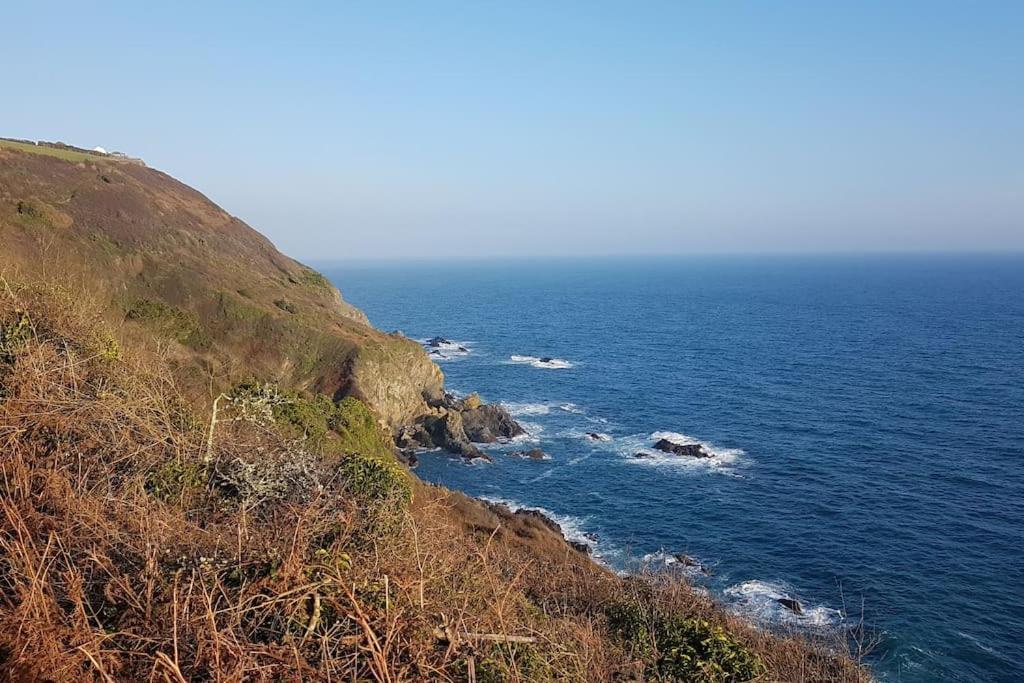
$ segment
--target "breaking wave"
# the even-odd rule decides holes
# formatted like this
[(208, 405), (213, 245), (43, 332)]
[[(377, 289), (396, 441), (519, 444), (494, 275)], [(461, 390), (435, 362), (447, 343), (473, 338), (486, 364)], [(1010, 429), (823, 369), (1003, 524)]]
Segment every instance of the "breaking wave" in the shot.
[(524, 355), (514, 355), (510, 355), (508, 362), (514, 364), (525, 364), (536, 368), (547, 369), (566, 369), (574, 367), (573, 363), (567, 360), (557, 358), (543, 357), (539, 357)]
[(785, 584), (752, 580), (732, 585), (722, 592), (734, 610), (764, 625), (786, 625), (814, 629), (830, 629), (839, 626), (844, 619), (844, 614), (840, 611), (823, 605), (809, 606), (802, 606), (802, 613), (798, 614), (780, 603), (782, 599), (797, 599)]

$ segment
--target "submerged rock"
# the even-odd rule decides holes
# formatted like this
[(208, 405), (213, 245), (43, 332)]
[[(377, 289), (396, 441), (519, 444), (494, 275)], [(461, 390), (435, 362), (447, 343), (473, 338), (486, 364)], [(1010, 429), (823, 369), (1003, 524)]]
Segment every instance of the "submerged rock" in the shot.
[(550, 457), (541, 449), (535, 448), (525, 451), (513, 451), (510, 455), (517, 457), (526, 458), (534, 460), (544, 460)]
[(585, 436), (588, 440), (605, 442), (612, 439), (607, 435), (595, 432), (586, 432)]
[(543, 357), (539, 359), (539, 362), (544, 363), (552, 363), (555, 359), (551, 357)]
[(673, 556), (680, 565), (689, 568), (695, 568), (703, 574), (707, 576), (711, 576), (711, 571), (696, 559), (686, 554), (679, 553)]
[(704, 447), (699, 444), (678, 444), (663, 438), (658, 441), (654, 444), (654, 448), (663, 452), (681, 456), (700, 458), (710, 458), (714, 455), (707, 451)]
[(439, 348), (443, 346), (452, 344), (451, 341), (443, 337), (438, 336), (427, 340), (426, 345), (432, 348)]
[(800, 615), (804, 613), (801, 603), (796, 599), (788, 597), (777, 598), (778, 603), (795, 614)]
[(638, 451), (634, 453), (633, 457), (637, 459), (651, 459), (655, 457), (651, 454), (643, 451)]

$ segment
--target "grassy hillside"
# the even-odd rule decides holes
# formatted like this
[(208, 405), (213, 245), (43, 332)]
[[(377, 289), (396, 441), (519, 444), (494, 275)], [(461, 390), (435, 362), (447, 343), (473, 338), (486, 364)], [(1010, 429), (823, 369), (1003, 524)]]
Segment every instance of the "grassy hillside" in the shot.
[(198, 415), (183, 398), (172, 370), (119, 345), (102, 319), (67, 293), (35, 290), (5, 280), (0, 288), (0, 665), (6, 681), (270, 680), (611, 681), (865, 680), (862, 670), (826, 649), (834, 645), (773, 636), (754, 630), (670, 575), (625, 579), (608, 572), (571, 547), (544, 518), (490, 506), (417, 480), (391, 456), (390, 438), (362, 401), (305, 397), (273, 384), (247, 382), (228, 389), (212, 414)]
[(418, 480), (394, 457), (393, 427), (428, 410), (423, 397), (441, 390), (442, 376), (415, 342), (379, 333), (317, 273), (279, 253), (266, 239), (177, 181), (138, 164), (62, 157), (0, 145), (0, 579), (0, 681), (374, 680), (379, 681), (860, 681), (866, 678), (837, 641), (815, 642), (757, 631), (671, 574), (624, 578), (609, 572), (566, 543), (557, 526), (542, 516), (488, 505)]
[(96, 301), (118, 336), (137, 345), (159, 346), (158, 353), (172, 361), (187, 392), (208, 401), (220, 390), (248, 377), (275, 381), (289, 387), (363, 398), (394, 426), (425, 411), (423, 395), (440, 392), (442, 376), (416, 343), (373, 330), (360, 310), (349, 305), (322, 275), (278, 252), (268, 240), (194, 190), (151, 168), (109, 157), (5, 141), (0, 146), (0, 272), (12, 278), (56, 284)]

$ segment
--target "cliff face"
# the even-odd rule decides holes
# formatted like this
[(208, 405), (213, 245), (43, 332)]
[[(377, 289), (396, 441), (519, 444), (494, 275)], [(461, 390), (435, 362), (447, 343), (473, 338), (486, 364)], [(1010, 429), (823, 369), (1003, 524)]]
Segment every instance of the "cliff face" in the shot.
[(95, 302), (97, 308), (131, 340), (160, 339), (160, 353), (171, 360), (178, 377), (199, 397), (253, 376), (291, 387), (363, 398), (394, 428), (426, 412), (425, 398), (439, 396), (444, 376), (415, 342), (375, 330), (361, 311), (347, 303), (322, 275), (282, 254), (267, 239), (193, 189), (156, 170), (115, 158), (54, 151), (0, 140), (0, 271), (11, 277), (63, 287)]

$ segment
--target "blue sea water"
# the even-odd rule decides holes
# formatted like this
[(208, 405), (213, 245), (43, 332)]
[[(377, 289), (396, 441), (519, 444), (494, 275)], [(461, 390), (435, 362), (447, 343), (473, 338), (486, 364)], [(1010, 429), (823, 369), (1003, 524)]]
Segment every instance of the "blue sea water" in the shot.
[[(441, 454), (425, 454), (418, 475), (478, 496), (549, 510), (571, 535), (596, 534), (595, 555), (618, 569), (684, 552), (713, 569), (702, 581), (723, 603), (764, 623), (810, 629), (847, 628), (862, 620), (878, 642), (869, 660), (880, 677), (894, 681), (1007, 681), (1024, 679), (1024, 256), (851, 256), (847, 257), (713, 257), (669, 259), (328, 266), (324, 271), (378, 327), (421, 339), (441, 334), (469, 349), (440, 360), (449, 388), (506, 403), (532, 433), (524, 443), (488, 448), (495, 462), (468, 464)], [(719, 454), (709, 462), (672, 456), (636, 459), (633, 454), (652, 445), (659, 432), (703, 442)], [(513, 458), (508, 451), (536, 444), (551, 455), (548, 461)], [(774, 601), (783, 594), (800, 598), (806, 613), (797, 618)], [(608, 441), (587, 440), (586, 431), (608, 435)]]

